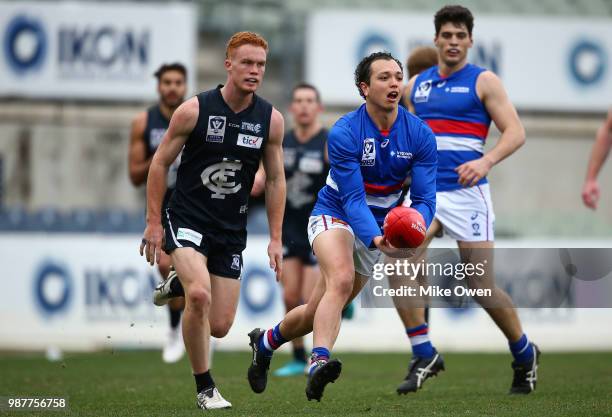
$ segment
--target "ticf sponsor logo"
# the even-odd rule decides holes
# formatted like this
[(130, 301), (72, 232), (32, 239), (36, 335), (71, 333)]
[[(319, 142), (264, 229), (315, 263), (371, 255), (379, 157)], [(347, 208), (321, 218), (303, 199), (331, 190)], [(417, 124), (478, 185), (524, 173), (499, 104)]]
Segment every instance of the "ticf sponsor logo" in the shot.
[(260, 149), (263, 142), (263, 137), (254, 136), (243, 134), (242, 133), (238, 135), (237, 144), (239, 146), (251, 148), (256, 149)]

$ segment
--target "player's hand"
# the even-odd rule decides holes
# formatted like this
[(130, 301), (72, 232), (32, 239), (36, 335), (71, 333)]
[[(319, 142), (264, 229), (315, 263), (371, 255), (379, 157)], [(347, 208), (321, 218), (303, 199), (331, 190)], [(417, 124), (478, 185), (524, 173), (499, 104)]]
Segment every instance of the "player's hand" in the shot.
[(392, 245), (384, 236), (378, 236), (374, 238), (374, 243), (378, 249), (386, 255), (392, 258), (410, 258), (414, 256), (418, 248), (397, 248)]
[(140, 254), (141, 256), (145, 255), (147, 262), (153, 266), (156, 261), (158, 264), (161, 256), (161, 250), (163, 239), (163, 229), (161, 224), (148, 224), (144, 232), (140, 247)]
[(276, 280), (280, 281), (281, 276), (282, 272), (282, 264), (283, 260), (282, 251), (282, 244), (280, 240), (271, 240), (268, 246), (268, 253), (270, 264), (270, 268), (274, 270), (276, 274)]
[(582, 199), (585, 206), (594, 210), (597, 210), (598, 201), (600, 197), (600, 190), (598, 182), (595, 180), (586, 180), (583, 186), (582, 193)]
[(476, 185), (480, 180), (486, 176), (494, 164), (486, 156), (478, 159), (467, 162), (454, 169), (459, 175), (458, 183), (465, 187)]

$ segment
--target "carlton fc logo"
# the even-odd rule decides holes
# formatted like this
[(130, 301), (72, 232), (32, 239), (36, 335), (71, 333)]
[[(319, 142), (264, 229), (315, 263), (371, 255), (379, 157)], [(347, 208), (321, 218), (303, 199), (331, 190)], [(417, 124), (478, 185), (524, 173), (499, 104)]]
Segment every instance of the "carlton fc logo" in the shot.
[(240, 256), (239, 254), (236, 254), (232, 255), (232, 260), (231, 269), (238, 270), (240, 270)]
[(414, 102), (416, 103), (420, 103), (427, 102), (432, 88), (432, 80), (425, 80), (427, 81), (422, 81), (418, 86), (414, 96)]
[(226, 122), (226, 116), (209, 116), (209, 120), (207, 130), (206, 141), (216, 143), (222, 143), (224, 138)]
[(240, 177), (236, 175), (237, 171), (240, 171), (242, 167), (242, 163), (238, 160), (231, 160), (225, 157), (222, 162), (211, 165), (204, 170), (201, 175), (201, 179), (203, 183), (212, 193), (210, 198), (217, 199), (225, 199), (227, 195), (235, 194), (240, 190), (242, 185), (239, 180)]

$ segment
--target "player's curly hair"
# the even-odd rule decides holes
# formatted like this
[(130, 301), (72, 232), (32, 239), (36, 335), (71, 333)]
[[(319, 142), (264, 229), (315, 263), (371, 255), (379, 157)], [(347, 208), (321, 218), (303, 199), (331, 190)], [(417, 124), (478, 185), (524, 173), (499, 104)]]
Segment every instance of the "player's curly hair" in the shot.
[(361, 97), (365, 99), (365, 95), (361, 89), (360, 85), (362, 82), (369, 86), (370, 85), (371, 71), (371, 67), (372, 63), (378, 60), (394, 60), (399, 66), (401, 71), (403, 72), (403, 68), (402, 63), (389, 52), (374, 52), (361, 60), (357, 66), (354, 73), (355, 83)]
[(234, 50), (243, 45), (247, 44), (262, 47), (268, 53), (268, 44), (266, 40), (260, 35), (254, 32), (242, 31), (234, 34), (228, 41), (226, 47), (226, 59), (229, 59)]
[(447, 5), (440, 9), (434, 16), (434, 23), (437, 37), (439, 34), (441, 26), (448, 22), (458, 25), (465, 24), (469, 35), (472, 36), (472, 31), (474, 24), (474, 18), (470, 10), (465, 7), (458, 5)]

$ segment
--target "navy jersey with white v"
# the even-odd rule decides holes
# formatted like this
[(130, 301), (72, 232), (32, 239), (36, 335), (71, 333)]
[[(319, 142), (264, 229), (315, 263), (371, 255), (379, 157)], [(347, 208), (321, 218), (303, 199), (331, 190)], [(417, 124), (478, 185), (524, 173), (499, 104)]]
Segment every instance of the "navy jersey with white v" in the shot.
[(325, 187), (321, 189), (312, 215), (329, 215), (345, 221), (351, 226), (359, 239), (368, 247), (372, 247), (373, 238), (382, 234), (381, 229), (385, 216), (399, 201), (403, 184), (408, 176), (412, 177), (410, 192), (413, 207), (423, 215), (427, 226), (431, 223), (435, 212), (437, 155), (434, 135), (424, 122), (400, 106), (397, 118), (389, 132), (380, 132), (369, 116), (365, 104), (358, 109), (344, 116), (338, 120), (329, 133), (328, 146), (330, 170)]
[(219, 87), (202, 93), (197, 96), (199, 104), (199, 114), (197, 124), (187, 139), (178, 172), (177, 183), (169, 208), (189, 224), (196, 225), (215, 230), (229, 230), (240, 231), (245, 230), (249, 196), (259, 164), (268, 139), (272, 110), (271, 104), (255, 94), (249, 107), (238, 113), (233, 112), (224, 100)]
[(147, 116), (144, 134), (144, 138), (146, 145), (146, 157), (151, 158), (159, 146), (164, 135), (169, 126), (169, 121), (162, 113), (159, 105), (154, 105), (147, 109)]
[[(169, 126), (169, 120), (165, 117), (161, 111), (159, 104), (147, 108), (147, 116), (144, 134), (143, 134), (145, 143), (146, 159), (151, 158), (158, 148), (165, 133)], [(176, 184), (176, 180), (177, 172), (181, 157), (180, 153), (176, 160), (169, 168), (167, 176), (167, 183), (168, 191), (164, 198), (164, 208), (169, 200), (170, 195)]]
[(328, 131), (322, 128), (307, 143), (302, 143), (298, 140), (294, 130), (289, 131), (284, 137), (283, 144), (283, 150), (287, 195), (283, 226), (283, 240), (302, 240), (308, 251), (309, 248), (306, 231), (309, 217), (316, 201), (317, 193), (325, 184), (329, 168), (325, 158), (325, 148), (327, 144)]

